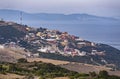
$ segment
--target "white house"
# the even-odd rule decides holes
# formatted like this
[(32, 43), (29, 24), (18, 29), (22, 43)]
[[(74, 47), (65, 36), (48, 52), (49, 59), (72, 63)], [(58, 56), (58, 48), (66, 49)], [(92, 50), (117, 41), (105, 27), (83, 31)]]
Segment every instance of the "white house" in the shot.
[(83, 51), (79, 53), (78, 52), (79, 56), (85, 56), (87, 54), (85, 53), (87, 52)]
[(2, 45), (0, 45), (0, 49), (4, 49), (4, 46)]
[(84, 39), (80, 38), (78, 38), (74, 40), (78, 41), (84, 41)]
[(32, 55), (35, 57), (39, 57), (39, 53), (36, 53)]

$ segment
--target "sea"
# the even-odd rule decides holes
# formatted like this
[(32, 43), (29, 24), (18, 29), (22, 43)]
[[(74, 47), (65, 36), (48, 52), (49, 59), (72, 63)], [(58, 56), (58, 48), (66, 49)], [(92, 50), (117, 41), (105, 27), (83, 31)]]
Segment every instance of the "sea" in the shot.
[(37, 28), (41, 27), (46, 28), (53, 30), (59, 30), (63, 32), (67, 32), (72, 35), (79, 36), (79, 37), (92, 42), (99, 43), (107, 44), (112, 46), (120, 50), (120, 21), (24, 21), (24, 24), (28, 25), (32, 27), (37, 27)]

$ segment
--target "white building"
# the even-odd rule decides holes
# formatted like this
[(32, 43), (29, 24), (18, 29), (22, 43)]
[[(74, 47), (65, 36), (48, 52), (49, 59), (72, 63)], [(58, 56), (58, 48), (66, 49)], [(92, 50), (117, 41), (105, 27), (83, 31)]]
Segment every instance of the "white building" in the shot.
[(93, 42), (92, 41), (91, 46), (94, 46), (97, 45)]
[(80, 38), (78, 38), (74, 40), (78, 41), (84, 41), (84, 39)]
[(79, 53), (78, 52), (79, 56), (85, 56), (87, 54), (85, 53), (87, 52), (83, 51)]
[(48, 53), (48, 49), (45, 47), (46, 48), (42, 48), (38, 49), (38, 51), (46, 53), (47, 51)]
[(0, 45), (0, 49), (4, 49), (4, 46), (2, 45)]
[(39, 57), (39, 53), (36, 53), (32, 55), (35, 57)]
[(94, 55), (96, 55), (97, 50), (92, 50), (91, 54)]

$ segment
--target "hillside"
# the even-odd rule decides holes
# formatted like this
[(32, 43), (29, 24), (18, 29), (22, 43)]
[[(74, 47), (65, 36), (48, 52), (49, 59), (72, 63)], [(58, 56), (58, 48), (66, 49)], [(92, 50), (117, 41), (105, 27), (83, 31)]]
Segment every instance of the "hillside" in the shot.
[(4, 43), (10, 40), (15, 41), (17, 41), (25, 36), (26, 29), (24, 29), (26, 28), (21, 25), (16, 23), (10, 22), (8, 22), (0, 21), (0, 43)]
[[(38, 57), (54, 59), (61, 60), (84, 63), (90, 64), (99, 65), (99, 66), (104, 65), (108, 67), (113, 68), (113, 70), (120, 69), (120, 50), (119, 50), (108, 45), (91, 42), (79, 37), (74, 35), (70, 35), (69, 33), (65, 32), (61, 32), (58, 30), (48, 30), (50, 29), (39, 27), (41, 28), (33, 28), (26, 25), (22, 25), (12, 22), (10, 22), (0, 21), (0, 40), (1, 48), (20, 49), (24, 50), (25, 52), (25, 58), (34, 58)], [(28, 53), (31, 52), (33, 53)]]
[(59, 66), (54, 65), (49, 63), (37, 62), (22, 62), (26, 59), (19, 59), (18, 62), (20, 63), (0, 63), (0, 78), (4, 79), (8, 78), (6, 79), (19, 79), (17, 78), (22, 79), (55, 79), (53, 78), (58, 79), (63, 79), (61, 78), (65, 79), (63, 78), (67, 79), (65, 78), (70, 79), (77, 79), (75, 78), (80, 79), (82, 78), (87, 79), (94, 79), (92, 78), (98, 79), (102, 79), (100, 78), (105, 79), (107, 78), (112, 79), (119, 79), (120, 77), (111, 75), (109, 75), (107, 71), (103, 71), (105, 70), (99, 72), (98, 74), (94, 72), (90, 72), (89, 74), (74, 72), (76, 71), (71, 71), (64, 68), (62, 68)]
[[(26, 52), (24, 49), (19, 47), (20, 48), (16, 47), (18, 48), (6, 47), (4, 48), (0, 48), (0, 62), (7, 62), (16, 63), (17, 61), (17, 59), (24, 58), (26, 58), (26, 55), (30, 53), (31, 52)], [(1, 47), (1, 46), (0, 45), (0, 47)]]
[(39, 62), (40, 62), (40, 61), (45, 63), (49, 63), (60, 66), (61, 67), (69, 70), (78, 72), (79, 73), (85, 73), (89, 74), (89, 72), (94, 72), (98, 73), (103, 70), (105, 70), (111, 75), (113, 75), (120, 76), (120, 71), (115, 70), (117, 71), (112, 71), (112, 69), (108, 67), (104, 66), (99, 66), (87, 64), (74, 62), (70, 62), (66, 61), (57, 60), (42, 58), (27, 58), (28, 62), (36, 62), (34, 61)]

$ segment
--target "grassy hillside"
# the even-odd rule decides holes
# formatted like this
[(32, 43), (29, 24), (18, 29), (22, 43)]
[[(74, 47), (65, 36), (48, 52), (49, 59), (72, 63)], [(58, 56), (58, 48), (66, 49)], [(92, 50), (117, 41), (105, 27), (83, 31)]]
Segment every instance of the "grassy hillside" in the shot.
[(120, 77), (115, 76), (111, 76), (107, 73), (109, 72), (104, 71), (100, 71), (99, 74), (97, 74), (94, 72), (90, 72), (89, 74), (79, 73), (72, 71), (62, 68), (59, 66), (54, 65), (49, 63), (37, 62), (30, 62), (30, 63), (25, 60), (27, 59), (20, 59), (19, 58), (18, 63), (7, 63), (1, 62), (0, 65), (0, 74), (5, 74), (7, 75), (5, 76), (10, 76), (6, 74), (10, 73), (11, 74), (16, 74), (25, 78), (21, 78), (23, 79), (34, 79), (36, 76), (40, 78), (38, 79), (52, 79), (58, 77), (68, 77), (70, 79), (120, 79)]

